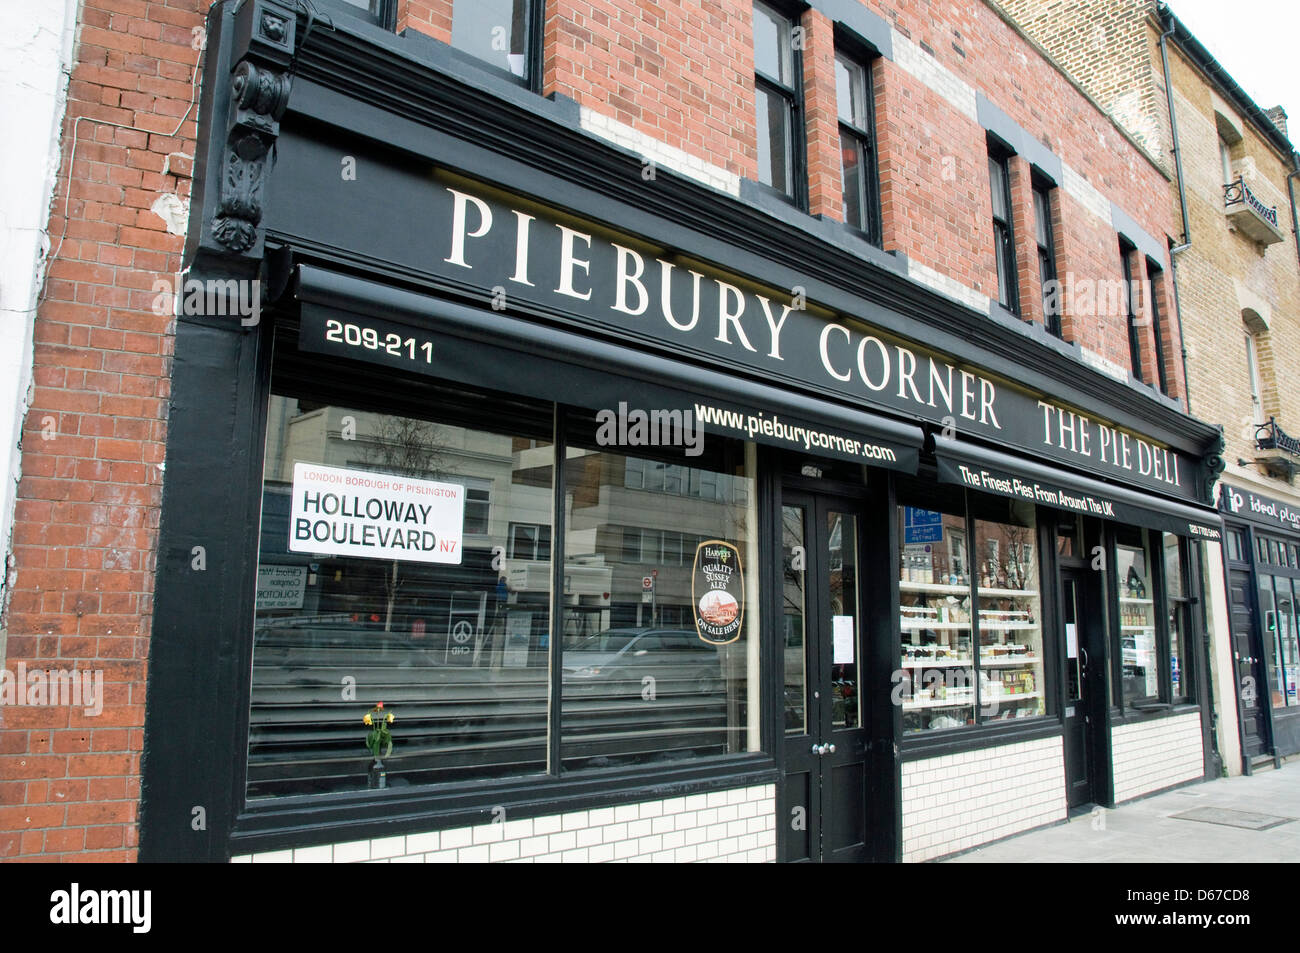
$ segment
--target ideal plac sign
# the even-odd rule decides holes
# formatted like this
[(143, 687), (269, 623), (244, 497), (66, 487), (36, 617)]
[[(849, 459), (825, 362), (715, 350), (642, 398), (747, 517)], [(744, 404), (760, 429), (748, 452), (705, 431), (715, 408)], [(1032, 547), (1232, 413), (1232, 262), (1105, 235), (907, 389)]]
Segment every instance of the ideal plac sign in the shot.
[(335, 225), (330, 238), (365, 255), (381, 247), (386, 258), (459, 287), (476, 290), (501, 311), (503, 333), (507, 333), (512, 307), (523, 302), (539, 306), (567, 322), (579, 322), (629, 340), (659, 345), (703, 359), (716, 368), (744, 370), (768, 380), (792, 383), (979, 437), (1177, 497), (1199, 501), (1199, 460), (998, 380), (973, 367), (891, 336), (851, 316), (835, 314), (806, 301), (801, 291), (766, 288), (594, 224), (580, 222), (529, 201), (442, 173), (415, 185), (394, 171), (393, 194), (402, 196), (402, 215), (422, 225), (395, 243), (357, 191), (328, 188), (340, 200), (322, 213)]

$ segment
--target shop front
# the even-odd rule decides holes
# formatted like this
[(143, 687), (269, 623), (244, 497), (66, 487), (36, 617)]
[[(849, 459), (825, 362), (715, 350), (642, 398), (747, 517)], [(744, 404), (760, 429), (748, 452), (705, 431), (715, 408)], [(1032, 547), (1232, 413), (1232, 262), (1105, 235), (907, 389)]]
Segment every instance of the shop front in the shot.
[(1225, 521), (1225, 577), (1237, 691), (1244, 768), (1300, 753), (1300, 702), (1297, 698), (1297, 679), (1300, 675), (1300, 649), (1297, 644), (1296, 600), (1300, 593), (1300, 513), (1293, 504), (1226, 482), (1220, 486), (1219, 504)]
[[(562, 105), (494, 94), (337, 31), (295, 49), (293, 32), (255, 30), (275, 4), (251, 1), (216, 24), (209, 72), (245, 81), (205, 88), (205, 167), (235, 173), (197, 179), (189, 255), (195, 280), (264, 280), (266, 306), (252, 323), (208, 312), (179, 314), (143, 782), (142, 859), (563, 859), (924, 860), (1203, 776), (1209, 747), (1200, 543), (1221, 536), (1208, 496), (1215, 431), (1097, 374), (909, 281), (885, 255), (866, 259), (760, 209), (669, 175), (646, 181), (636, 159), (583, 137)], [(250, 165), (249, 136), (268, 150)]]

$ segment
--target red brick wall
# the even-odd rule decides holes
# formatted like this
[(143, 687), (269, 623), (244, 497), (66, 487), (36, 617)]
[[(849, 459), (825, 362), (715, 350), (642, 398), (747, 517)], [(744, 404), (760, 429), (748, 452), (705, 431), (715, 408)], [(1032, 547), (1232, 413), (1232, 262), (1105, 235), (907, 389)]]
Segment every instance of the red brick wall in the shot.
[(561, 92), (596, 111), (743, 177), (756, 178), (757, 168), (751, 4), (743, 0), (552, 0), (547, 3), (543, 93)]
[(837, 114), (837, 93), (835, 77), (835, 48), (832, 21), (811, 9), (803, 15), (801, 22), (804, 32), (802, 53), (804, 102), (807, 147), (808, 209), (811, 215), (819, 214), (836, 221), (843, 221), (842, 162)]
[[(187, 200), (195, 133), (191, 83), (197, 57), (192, 30), (203, 23), (203, 0), (85, 0), (69, 89), (62, 164), (48, 232), (55, 248), (35, 326), (34, 399), (24, 427), (22, 469), (14, 526), (15, 581), (7, 614), (7, 668), (103, 670), (105, 702), (97, 717), (69, 707), (6, 707), (0, 710), (0, 859), (134, 859), (146, 668), (170, 365), (170, 314), (154, 314), (154, 281), (175, 274), (183, 241), (149, 208), (165, 193)], [(75, 163), (68, 192), (74, 124), (77, 119)]]

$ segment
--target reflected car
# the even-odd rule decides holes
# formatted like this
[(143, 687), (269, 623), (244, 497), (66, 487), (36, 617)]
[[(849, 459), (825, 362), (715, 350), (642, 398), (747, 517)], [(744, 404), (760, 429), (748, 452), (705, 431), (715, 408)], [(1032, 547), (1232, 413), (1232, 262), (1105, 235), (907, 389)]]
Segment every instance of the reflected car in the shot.
[(646, 678), (653, 678), (655, 694), (720, 695), (724, 688), (718, 650), (700, 639), (694, 630), (638, 628), (607, 629), (565, 648), (563, 655), (565, 689), (582, 691), (585, 685), (597, 694), (643, 693), (647, 685)]

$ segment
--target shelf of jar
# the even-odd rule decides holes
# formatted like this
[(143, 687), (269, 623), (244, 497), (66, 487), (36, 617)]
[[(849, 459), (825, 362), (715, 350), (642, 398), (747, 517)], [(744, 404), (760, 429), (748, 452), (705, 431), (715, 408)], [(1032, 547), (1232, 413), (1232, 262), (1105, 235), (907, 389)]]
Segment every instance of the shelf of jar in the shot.
[(974, 706), (974, 694), (970, 693), (955, 697), (951, 696), (939, 699), (927, 698), (907, 701), (903, 702), (903, 711), (939, 708), (957, 708)]
[(1036, 656), (1014, 656), (1012, 657), (1002, 657), (985, 659), (981, 658), (981, 668), (1029, 666), (1037, 664), (1041, 659)]
[(1154, 605), (1153, 600), (1148, 598), (1127, 597), (1121, 596), (1118, 600), (1122, 603), (1146, 605)]
[[(904, 658), (902, 662), (902, 668), (910, 669), (942, 668), (946, 667), (959, 668), (973, 668), (972, 658)], [(999, 668), (1032, 667), (1041, 661), (1040, 657), (1029, 655), (992, 657), (981, 660), (981, 668)]]
[(905, 631), (936, 630), (970, 630), (973, 624), (969, 622), (947, 622), (931, 621), (905, 617), (901, 621), (901, 628)]
[(1120, 629), (1123, 631), (1154, 631), (1154, 625), (1139, 625), (1121, 624)]
[[(975, 702), (973, 694), (964, 694), (955, 698), (951, 696), (939, 699), (926, 698), (917, 700), (904, 701), (902, 706), (904, 711), (940, 708), (950, 708), (973, 707)], [(1031, 692), (1027, 693), (988, 694), (983, 698), (985, 704), (994, 699), (1000, 702), (1010, 702), (1031, 701), (1043, 698), (1042, 692)]]
[(1005, 631), (1022, 630), (1038, 630), (1038, 623), (1034, 622), (1026, 622), (995, 624), (981, 620), (980, 625), (981, 630)]
[(1037, 590), (994, 588), (979, 587), (976, 594), (981, 597), (1004, 598), (1032, 597), (1036, 598), (1039, 594)]

